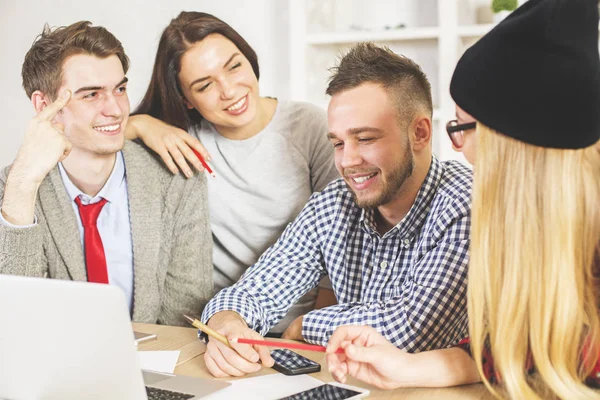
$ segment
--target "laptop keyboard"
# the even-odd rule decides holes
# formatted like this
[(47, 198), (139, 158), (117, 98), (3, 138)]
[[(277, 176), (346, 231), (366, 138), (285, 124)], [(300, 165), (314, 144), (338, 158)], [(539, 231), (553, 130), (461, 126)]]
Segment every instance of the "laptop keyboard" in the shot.
[(191, 399), (196, 396), (193, 395), (156, 388), (146, 386), (146, 389), (148, 400), (184, 400)]

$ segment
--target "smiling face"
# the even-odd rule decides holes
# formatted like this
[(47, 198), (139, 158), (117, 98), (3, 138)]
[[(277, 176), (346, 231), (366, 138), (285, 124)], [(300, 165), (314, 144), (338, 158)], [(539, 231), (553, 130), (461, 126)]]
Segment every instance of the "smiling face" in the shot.
[(373, 208), (382, 206), (401, 196), (403, 183), (411, 176), (414, 166), (414, 159), (408, 134), (408, 128), (402, 129), (399, 122), (397, 108), (384, 89), (378, 84), (366, 83), (354, 88), (333, 95), (328, 108), (329, 139), (334, 147), (336, 167), (355, 197), (357, 204), (363, 208)]
[(242, 128), (253, 122), (257, 114), (257, 109), (259, 98), (258, 82), (250, 63), (233, 42), (219, 34), (211, 34), (201, 41), (194, 44), (183, 56), (181, 60), (181, 70), (179, 74), (179, 80), (188, 108), (195, 108), (203, 117), (214, 125), (219, 132), (235, 130)]
[(102, 58), (81, 54), (69, 57), (64, 63), (62, 71), (63, 81), (58, 91), (59, 95), (70, 89), (72, 95), (70, 101), (54, 119), (64, 125), (64, 133), (67, 139), (72, 143), (74, 153), (79, 151), (99, 155), (106, 155), (113, 154), (122, 149), (124, 142), (124, 132), (130, 109), (129, 101), (126, 90), (126, 79), (121, 62), (117, 56)]

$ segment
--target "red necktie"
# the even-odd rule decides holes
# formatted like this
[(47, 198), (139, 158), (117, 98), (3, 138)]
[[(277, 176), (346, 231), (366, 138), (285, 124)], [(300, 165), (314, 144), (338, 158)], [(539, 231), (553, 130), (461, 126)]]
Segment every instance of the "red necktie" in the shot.
[(102, 283), (109, 284), (107, 269), (105, 254), (101, 238), (97, 226), (97, 219), (103, 207), (107, 202), (106, 198), (94, 204), (83, 205), (79, 197), (74, 200), (78, 206), (84, 231), (84, 239), (85, 257), (88, 280), (88, 282)]

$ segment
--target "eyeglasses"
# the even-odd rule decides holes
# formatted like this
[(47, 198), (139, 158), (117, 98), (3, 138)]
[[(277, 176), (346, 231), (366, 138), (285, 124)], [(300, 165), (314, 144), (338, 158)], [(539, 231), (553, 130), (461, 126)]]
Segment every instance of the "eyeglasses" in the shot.
[(464, 131), (476, 128), (476, 122), (471, 122), (467, 123), (459, 124), (457, 120), (450, 120), (446, 126), (446, 130), (448, 134), (450, 139), (455, 147), (459, 149), (464, 145), (464, 135), (463, 137)]

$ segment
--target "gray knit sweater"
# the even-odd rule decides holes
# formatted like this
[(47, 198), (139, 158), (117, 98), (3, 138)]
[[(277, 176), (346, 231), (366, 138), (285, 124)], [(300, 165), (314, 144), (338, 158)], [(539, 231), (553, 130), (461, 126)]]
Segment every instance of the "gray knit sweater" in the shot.
[[(184, 325), (183, 312), (199, 316), (213, 292), (212, 261), (212, 241), (208, 215), (206, 181), (203, 173), (187, 180), (181, 174), (173, 175), (145, 147), (133, 142), (126, 142), (123, 152), (126, 168), (134, 262), (134, 287), (133, 318), (135, 322), (155, 323), (173, 325)], [(46, 176), (39, 189), (35, 209), (37, 224), (30, 228), (13, 228), (0, 224), (0, 273), (81, 281), (87, 281), (84, 257), (75, 216), (57, 166)], [(0, 173), (0, 200), (3, 196), (9, 166)]]

